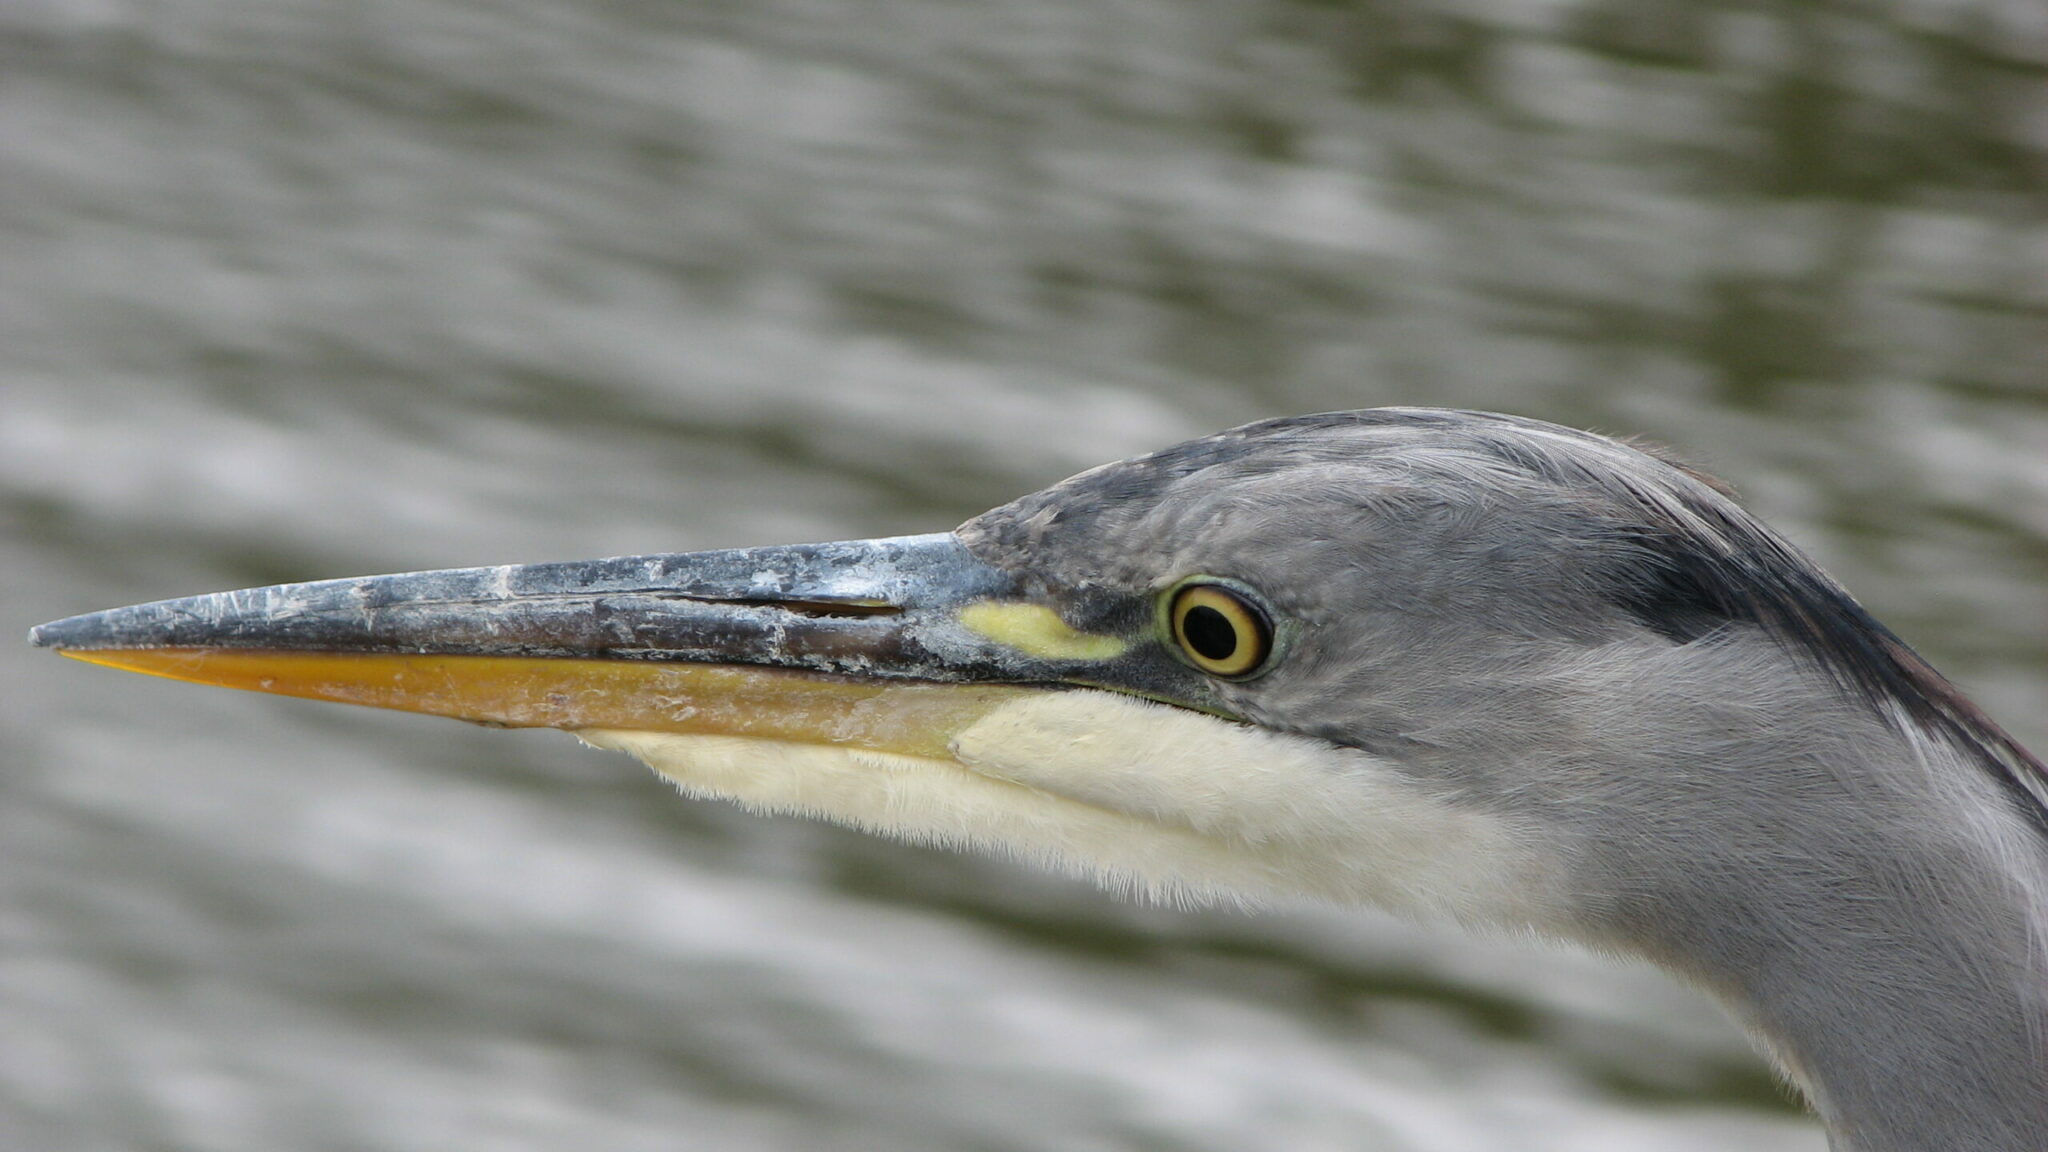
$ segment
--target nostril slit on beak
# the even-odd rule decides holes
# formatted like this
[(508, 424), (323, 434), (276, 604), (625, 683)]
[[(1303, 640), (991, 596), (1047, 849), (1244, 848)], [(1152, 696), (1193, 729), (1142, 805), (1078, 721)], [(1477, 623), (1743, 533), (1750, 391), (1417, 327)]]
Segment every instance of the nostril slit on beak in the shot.
[(858, 618), (901, 615), (904, 610), (901, 606), (872, 601), (834, 601), (791, 599), (761, 599), (757, 600), (736, 600), (727, 602), (775, 608), (811, 618)]
[(811, 618), (858, 618), (902, 615), (904, 607), (877, 600), (830, 600), (772, 597), (732, 597), (695, 595), (669, 590), (642, 593), (659, 598), (690, 603), (778, 609)]

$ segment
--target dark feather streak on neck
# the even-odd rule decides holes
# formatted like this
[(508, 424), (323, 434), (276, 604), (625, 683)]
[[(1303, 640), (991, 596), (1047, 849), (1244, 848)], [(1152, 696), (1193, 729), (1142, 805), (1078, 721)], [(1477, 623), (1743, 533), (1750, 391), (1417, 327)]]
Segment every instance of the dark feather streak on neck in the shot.
[(1612, 591), (1615, 601), (1646, 627), (1675, 643), (1691, 643), (1732, 624), (1754, 624), (1828, 675), (1845, 693), (1885, 715), (1901, 714), (1929, 734), (1945, 739), (1990, 771), (2033, 825), (2048, 837), (2048, 767), (1993, 721), (1950, 682), (1793, 547), (1729, 503), (1705, 496), (1685, 498), (1686, 510), (1710, 528), (1710, 534), (1670, 519), (1645, 500), (1639, 507), (1648, 515), (1621, 533), (1633, 554)]

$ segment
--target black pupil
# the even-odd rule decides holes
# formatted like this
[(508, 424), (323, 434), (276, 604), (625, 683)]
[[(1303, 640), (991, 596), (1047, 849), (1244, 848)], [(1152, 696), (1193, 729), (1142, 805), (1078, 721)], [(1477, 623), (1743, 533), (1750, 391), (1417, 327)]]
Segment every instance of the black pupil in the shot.
[(1182, 630), (1189, 647), (1204, 659), (1221, 662), (1235, 655), (1239, 641), (1236, 628), (1222, 612), (1210, 606), (1198, 605), (1187, 611), (1183, 619)]

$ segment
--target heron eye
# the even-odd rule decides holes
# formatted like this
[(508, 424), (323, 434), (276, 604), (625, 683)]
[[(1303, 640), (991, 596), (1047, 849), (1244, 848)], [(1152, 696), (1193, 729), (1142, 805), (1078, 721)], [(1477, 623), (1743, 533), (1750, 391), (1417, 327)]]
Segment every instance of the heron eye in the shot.
[(1246, 676), (1258, 670), (1272, 651), (1272, 628), (1265, 614), (1254, 602), (1233, 589), (1219, 584), (1195, 583), (1183, 586), (1173, 594), (1168, 614), (1175, 640), (1191, 664), (1214, 676), (1230, 678)]

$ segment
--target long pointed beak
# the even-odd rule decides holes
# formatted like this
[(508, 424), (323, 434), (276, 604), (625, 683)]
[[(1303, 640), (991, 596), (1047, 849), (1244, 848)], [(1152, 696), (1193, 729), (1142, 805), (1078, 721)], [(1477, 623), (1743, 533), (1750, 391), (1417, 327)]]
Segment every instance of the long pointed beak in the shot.
[(276, 586), (156, 602), (59, 620), (32, 630), (30, 641), (75, 658), (175, 679), (446, 716), (498, 725), (707, 733), (856, 746), (911, 755), (941, 756), (951, 735), (1006, 699), (1062, 677), (1059, 663), (995, 640), (974, 616), (1020, 612), (1016, 578), (977, 559), (949, 533), (878, 540), (399, 574)]

